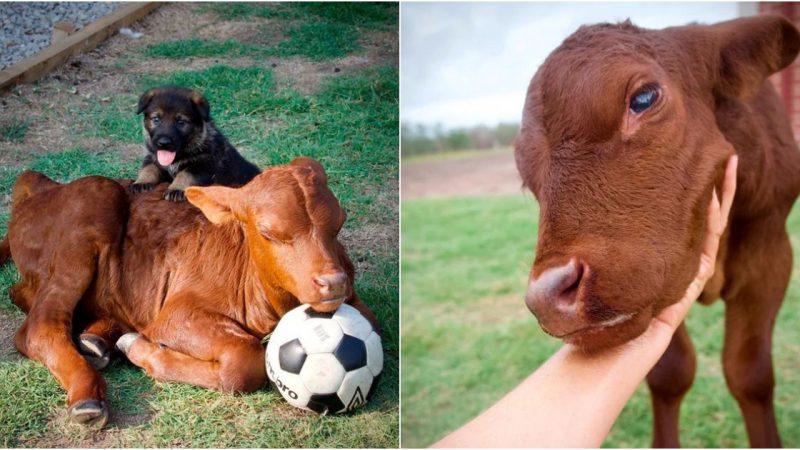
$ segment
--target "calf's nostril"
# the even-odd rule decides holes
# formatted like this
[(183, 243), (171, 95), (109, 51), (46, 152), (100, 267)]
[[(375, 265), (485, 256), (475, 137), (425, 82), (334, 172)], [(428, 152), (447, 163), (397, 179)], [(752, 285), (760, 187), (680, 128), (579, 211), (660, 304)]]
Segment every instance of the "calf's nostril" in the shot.
[(573, 258), (565, 265), (551, 268), (543, 272), (534, 280), (529, 285), (527, 298), (535, 303), (551, 303), (555, 302), (563, 306), (567, 306), (575, 302), (577, 295), (577, 291), (582, 279), (584, 270), (583, 265), (579, 263)]
[(559, 280), (555, 280), (555, 285), (552, 292), (553, 296), (553, 301), (566, 305), (574, 303), (577, 297), (577, 292), (583, 276), (583, 264), (577, 263), (573, 258), (568, 265), (569, 271), (563, 274), (563, 278)]
[(541, 326), (552, 335), (563, 336), (587, 326), (588, 322), (582, 310), (583, 306), (579, 301), (580, 287), (586, 275), (587, 267), (582, 263), (573, 258), (567, 264), (547, 269), (530, 282), (525, 300), (527, 306), (536, 316)]
[(321, 293), (326, 294), (330, 293), (333, 294), (343, 294), (347, 286), (348, 278), (346, 274), (342, 272), (335, 273), (327, 274), (313, 277), (313, 281), (319, 288)]

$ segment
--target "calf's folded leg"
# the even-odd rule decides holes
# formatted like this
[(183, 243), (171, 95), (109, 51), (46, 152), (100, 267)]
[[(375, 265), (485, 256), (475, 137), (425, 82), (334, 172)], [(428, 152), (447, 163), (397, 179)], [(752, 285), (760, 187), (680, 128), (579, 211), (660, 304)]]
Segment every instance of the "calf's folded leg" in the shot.
[(28, 357), (45, 365), (67, 392), (67, 400), (70, 416), (74, 421), (96, 427), (103, 427), (108, 419), (108, 411), (106, 403), (106, 382), (98, 372), (79, 353), (72, 340), (71, 326), (74, 304), (62, 287), (52, 288), (48, 286), (34, 304), (14, 340), (19, 351)]
[[(117, 346), (133, 364), (143, 368), (152, 377), (159, 380), (181, 382), (228, 392), (252, 392), (266, 385), (265, 350), (258, 338), (246, 332), (232, 319), (219, 315), (191, 313), (187, 314), (173, 308), (165, 308), (153, 324), (146, 329), (143, 335), (127, 334), (123, 336)], [(182, 324), (181, 329), (170, 324)]]
[(152, 342), (145, 337), (137, 333), (130, 333), (123, 336), (117, 344), (117, 348), (126, 355), (133, 364), (142, 368), (152, 377), (160, 381), (180, 382), (199, 386), (211, 389), (220, 389), (221, 383), (218, 362), (201, 360)]
[(122, 328), (118, 322), (110, 318), (101, 318), (95, 320), (85, 327), (78, 337), (77, 342), (79, 349), (92, 366), (98, 369), (102, 369), (106, 367), (110, 361), (114, 344), (122, 334)]
[(128, 210), (127, 195), (122, 187), (114, 181), (98, 177), (86, 177), (62, 186), (36, 172), (26, 172), (17, 179), (12, 197), (12, 212), (8, 237), (13, 258), (23, 280), (13, 288), (11, 294), (15, 303), (29, 314), (15, 336), (15, 345), (21, 353), (44, 364), (66, 390), (70, 416), (76, 421), (97, 426), (103, 426), (108, 418), (105, 381), (79, 352), (73, 339), (73, 325), (78, 306), (95, 280), (109, 277), (109, 268), (113, 269)]

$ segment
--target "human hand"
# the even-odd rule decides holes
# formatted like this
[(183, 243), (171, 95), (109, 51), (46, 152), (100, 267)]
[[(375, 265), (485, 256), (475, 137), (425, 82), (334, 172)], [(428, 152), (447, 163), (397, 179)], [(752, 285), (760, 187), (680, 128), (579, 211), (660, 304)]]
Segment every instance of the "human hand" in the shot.
[(600, 446), (623, 408), (641, 382), (666, 350), (676, 330), (714, 272), (719, 241), (726, 227), (736, 187), (737, 156), (732, 156), (727, 163), (720, 201), (715, 189), (708, 209), (707, 234), (696, 277), (688, 287), (682, 299), (660, 312), (642, 335), (622, 345), (599, 352), (587, 353), (572, 345), (566, 344), (525, 380), (496, 404), (461, 428), (434, 445), (438, 447), (596, 447)]
[(738, 156), (734, 155), (729, 158), (726, 168), (723, 184), (721, 202), (715, 188), (708, 209), (706, 238), (696, 277), (690, 284), (681, 300), (674, 304), (664, 309), (653, 319), (644, 335), (665, 338), (669, 340), (688, 313), (690, 309), (702, 292), (706, 283), (714, 273), (720, 238), (726, 229), (729, 215), (736, 189), (736, 176), (738, 164)]

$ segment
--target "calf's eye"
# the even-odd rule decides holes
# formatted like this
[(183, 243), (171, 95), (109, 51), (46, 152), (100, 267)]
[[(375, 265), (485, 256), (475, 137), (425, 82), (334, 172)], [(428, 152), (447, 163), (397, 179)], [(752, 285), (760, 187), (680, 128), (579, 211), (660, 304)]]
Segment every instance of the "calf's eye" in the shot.
[(181, 119), (180, 119), (176, 121), (177, 125), (182, 126), (186, 125), (188, 123), (185, 120)]
[(656, 86), (646, 86), (635, 93), (631, 98), (629, 108), (634, 113), (640, 113), (651, 107), (657, 100), (659, 96), (659, 92)]
[(152, 124), (154, 125), (158, 125), (160, 122), (160, 118), (157, 116), (152, 116), (151, 119)]

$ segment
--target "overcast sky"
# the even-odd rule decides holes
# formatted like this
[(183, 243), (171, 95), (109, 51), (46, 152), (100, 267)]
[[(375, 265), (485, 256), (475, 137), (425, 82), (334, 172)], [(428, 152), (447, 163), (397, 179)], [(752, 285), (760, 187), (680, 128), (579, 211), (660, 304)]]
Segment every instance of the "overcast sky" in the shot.
[[(447, 128), (482, 124), (494, 125), (500, 122), (519, 122), (528, 83), (536, 70), (550, 52), (581, 25), (602, 22), (615, 22), (630, 18), (634, 24), (647, 28), (661, 28), (693, 22), (708, 23), (732, 19), (740, 15), (740, 6), (734, 3), (418, 3), (402, 2), (401, 8), (401, 120), (405, 123), (443, 124)], [(743, 7), (745, 11), (754, 10), (753, 3)]]

